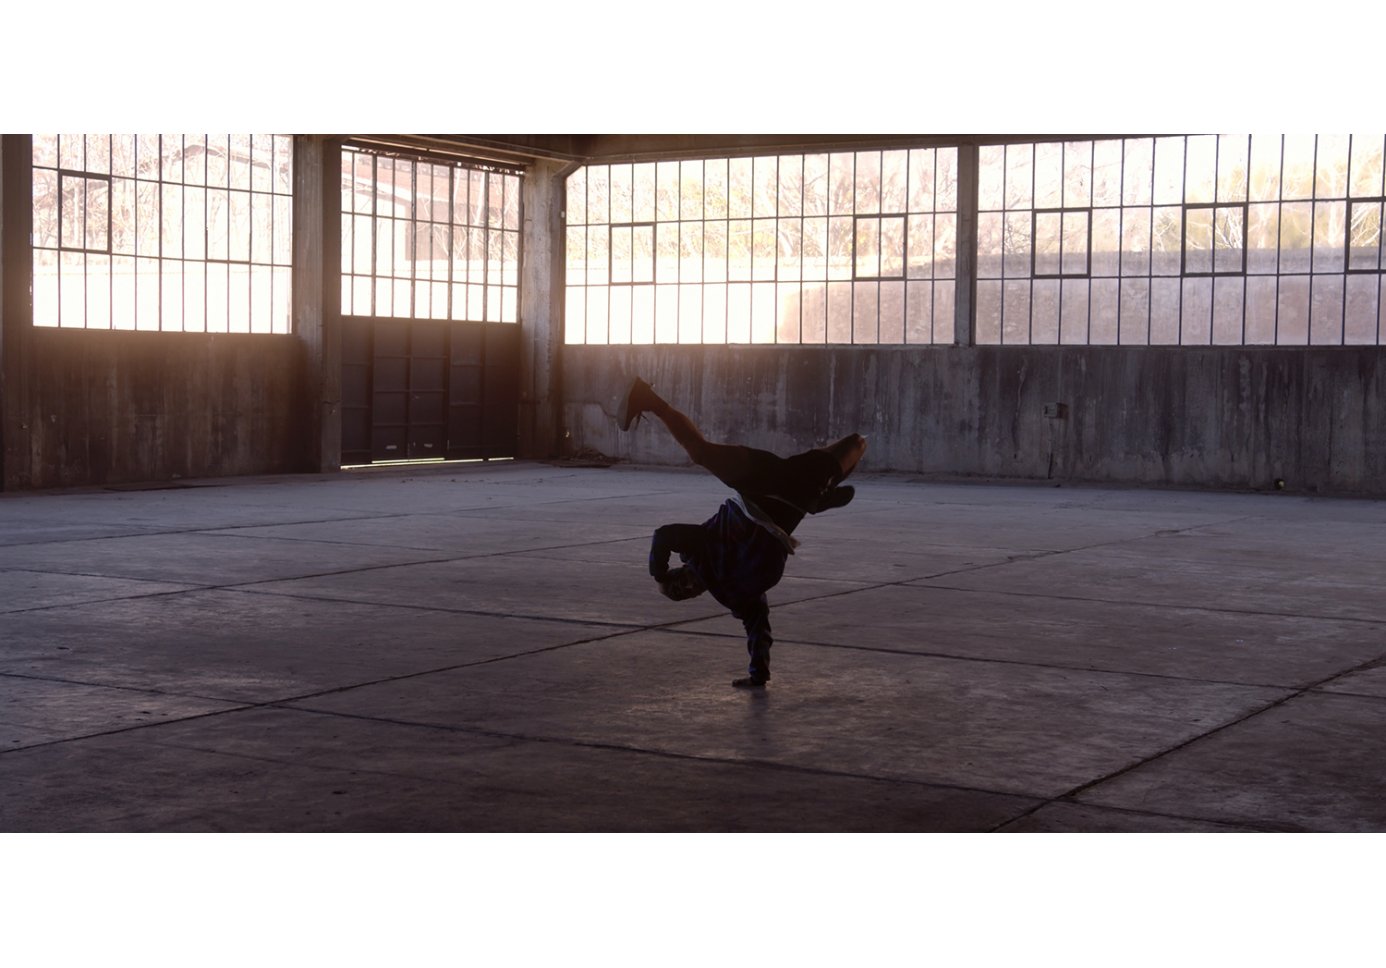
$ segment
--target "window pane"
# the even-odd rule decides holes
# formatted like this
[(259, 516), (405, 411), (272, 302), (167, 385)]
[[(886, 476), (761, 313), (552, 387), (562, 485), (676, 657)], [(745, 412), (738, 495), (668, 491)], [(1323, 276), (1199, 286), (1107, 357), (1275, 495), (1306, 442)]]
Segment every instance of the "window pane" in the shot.
[(1183, 175), (1184, 171), (1184, 137), (1165, 137), (1154, 140), (1153, 200), (1156, 205), (1178, 204), (1184, 201)]
[(1210, 203), (1215, 201), (1215, 190), (1218, 167), (1217, 162), (1218, 139), (1214, 136), (1194, 136), (1186, 139), (1184, 172), (1185, 182), (1184, 200), (1189, 203)]
[(935, 209), (940, 212), (957, 212), (957, 176), (958, 164), (956, 148), (938, 148), (936, 154), (936, 167), (935, 180), (936, 196)]
[(1064, 169), (1063, 144), (1043, 143), (1034, 147), (1034, 205), (1038, 208), (1056, 208), (1063, 206)]
[(708, 219), (724, 219), (728, 217), (730, 188), (728, 163), (726, 159), (717, 159), (704, 161), (704, 217)]
[(1116, 209), (1098, 209), (1092, 213), (1091, 265), (1089, 270), (1093, 276), (1116, 276), (1120, 273), (1119, 258), (1121, 247), (1121, 212)]
[(886, 213), (903, 213), (907, 210), (908, 152), (900, 150), (882, 152), (881, 198), (881, 212)]
[(1244, 201), (1247, 197), (1247, 162), (1249, 147), (1249, 138), (1245, 135), (1223, 135), (1218, 138), (1218, 157), (1217, 166), (1218, 172), (1217, 201)]
[(1251, 167), (1249, 179), (1249, 199), (1255, 201), (1266, 201), (1278, 199), (1280, 194), (1282, 137), (1277, 135), (1253, 135), (1251, 139)]
[(1285, 199), (1307, 199), (1312, 197), (1314, 185), (1314, 165), (1315, 135), (1284, 135), (1281, 183), (1281, 197)]
[(753, 207), (753, 164), (751, 158), (736, 158), (728, 161), (728, 189), (727, 200), (729, 217), (735, 219), (751, 217)]
[(1280, 208), (1280, 273), (1303, 273), (1309, 271), (1313, 220), (1313, 204), (1308, 202), (1284, 203)]
[(1382, 267), (1382, 237), (1383, 217), (1386, 213), (1382, 200), (1350, 203), (1348, 269), (1362, 271), (1380, 271)]
[(1089, 216), (1087, 212), (1065, 212), (1063, 218), (1062, 237), (1063, 257), (1063, 274), (1068, 275), (1082, 275), (1088, 273), (1089, 233)]
[[(684, 219), (701, 219), (703, 215), (703, 167), (701, 162), (682, 162), (680, 166), (680, 216)], [(652, 215), (641, 214), (639, 218), (652, 218)]]
[[(654, 253), (656, 279), (663, 283), (675, 283), (679, 281), (679, 236), (676, 224), (664, 224), (656, 234), (653, 227), (642, 227), (642, 241), (647, 245), (653, 246), (657, 242), (657, 249)], [(643, 278), (637, 281), (650, 281)]]
[(907, 233), (908, 250), (907, 255), (907, 275), (912, 278), (930, 278), (932, 274), (934, 241), (934, 217), (930, 215), (913, 215), (908, 218)]
[(939, 214), (935, 220), (935, 239), (933, 276), (937, 279), (956, 277), (957, 214)]
[(903, 217), (896, 216), (883, 218), (881, 222), (880, 240), (881, 260), (881, 275), (890, 278), (901, 278), (904, 273), (904, 249), (905, 221)]
[(1214, 212), (1214, 271), (1222, 273), (1238, 273), (1242, 272), (1245, 247), (1244, 209), (1240, 206), (1218, 207)]
[(1005, 201), (1006, 148), (1002, 146), (981, 146), (978, 151), (979, 172), (978, 177), (978, 206), (980, 211), (997, 211), (1003, 209)]
[(936, 154), (933, 149), (918, 149), (909, 151), (908, 208), (909, 212), (928, 212), (934, 209), (935, 163)]
[(859, 277), (876, 277), (881, 274), (880, 249), (880, 219), (859, 219), (855, 221), (856, 238), (855, 243), (855, 275)]
[(855, 210), (855, 194), (857, 194), (857, 171), (855, 171), (855, 154), (834, 154), (829, 156), (829, 171), (827, 171), (827, 215), (851, 215)]
[(1317, 140), (1316, 173), (1315, 197), (1321, 199), (1346, 197), (1347, 192), (1349, 148), (1349, 137), (1345, 135), (1334, 135), (1320, 134)]
[(1351, 275), (1346, 278), (1345, 303), (1344, 342), (1351, 345), (1371, 345), (1377, 342), (1381, 291), (1383, 287), (1382, 277), (1374, 275)]
[(803, 211), (805, 215), (826, 215), (828, 210), (829, 166), (829, 156), (820, 154), (805, 156), (803, 164), (804, 169), (803, 180)]
[(1243, 342), (1242, 325), (1244, 290), (1244, 283), (1240, 276), (1214, 279), (1213, 304), (1212, 343), (1222, 345), (1239, 345)]
[(804, 183), (804, 157), (796, 156), (784, 156), (779, 159), (778, 203), (778, 214), (782, 217), (802, 214)]
[(1346, 202), (1319, 202), (1314, 204), (1313, 272), (1318, 273), (1339, 273), (1344, 270), (1347, 229), (1346, 221), (1347, 207)]
[(1152, 200), (1154, 169), (1154, 139), (1133, 139), (1124, 142), (1124, 170), (1122, 176), (1122, 184), (1123, 202), (1128, 205), (1148, 205)]
[(1211, 333), (1213, 280), (1209, 277), (1187, 278), (1183, 280), (1181, 315), (1181, 325), (1180, 344), (1185, 345), (1211, 345)]
[(663, 221), (670, 221), (679, 217), (679, 161), (660, 161), (654, 168), (654, 217)]
[(1344, 277), (1339, 275), (1312, 276), (1311, 285), (1311, 305), (1310, 342), (1315, 345), (1341, 345), (1343, 341)]
[(1121, 190), (1123, 173), (1121, 168), (1122, 142), (1115, 140), (1097, 141), (1094, 146), (1093, 177), (1093, 206), (1116, 206), (1121, 204)]
[(1033, 288), (1032, 305), (1032, 326), (1030, 341), (1034, 344), (1058, 344), (1060, 337), (1060, 280), (1055, 279), (1036, 280)]
[(1214, 218), (1212, 208), (1189, 208), (1185, 217), (1185, 235), (1184, 270), (1188, 273), (1212, 273), (1213, 228)]
[[(53, 162), (76, 166), (61, 177), (36, 168), (34, 180), (34, 244), (37, 250), (48, 246), (93, 252), (98, 258), (47, 260), (36, 258), (36, 267), (51, 264), (69, 269), (57, 292), (63, 300), (61, 325), (180, 331), (203, 328), (204, 272), (194, 268), (202, 259), (235, 257), (288, 264), (291, 252), (273, 252), (270, 232), (272, 179), (268, 174), (275, 141), (270, 136), (132, 135), (37, 136), (35, 153), (42, 157), (52, 145)], [(251, 302), (248, 276), (241, 274), (245, 297), (239, 305), (237, 324), (245, 332), (272, 332), (272, 302)], [(209, 150), (216, 154), (216, 174), (229, 184), (232, 164), (238, 164), (247, 190), (233, 193), (223, 187), (210, 195), (204, 187)], [(266, 164), (265, 175), (254, 180), (252, 162)], [(230, 303), (220, 317), (230, 322)]]
[(853, 211), (859, 214), (880, 212), (881, 176), (882, 152), (857, 152), (855, 163), (855, 202)]
[(1034, 161), (1035, 147), (1031, 145), (1010, 145), (1005, 148), (1006, 167), (1005, 172), (1005, 207), (1009, 209), (1030, 207), (1032, 203), (1034, 183)]
[(1383, 135), (1379, 134), (1357, 135), (1352, 136), (1351, 160), (1350, 194), (1357, 197), (1368, 196), (1378, 196), (1383, 194)]
[(1059, 274), (1060, 270), (1059, 256), (1063, 224), (1061, 212), (1041, 212), (1035, 214), (1034, 241), (1034, 271), (1036, 275), (1050, 276)]
[(632, 277), (632, 244), (631, 237), (632, 231), (629, 226), (613, 226), (610, 230), (610, 280), (612, 284), (628, 284)]
[(771, 156), (753, 158), (753, 216), (758, 217), (773, 217), (777, 214), (778, 194), (778, 158)]
[(1093, 146), (1092, 142), (1070, 142), (1063, 145), (1064, 171), (1064, 182), (1063, 205), (1070, 208), (1077, 207), (1089, 207), (1092, 203), (1092, 166)]
[(1151, 214), (1149, 209), (1137, 208), (1123, 211), (1122, 224), (1121, 273), (1125, 276), (1148, 276), (1151, 272)]
[(1277, 204), (1252, 204), (1247, 207), (1247, 272), (1256, 274), (1275, 273), (1278, 267), (1279, 220), (1280, 208)]

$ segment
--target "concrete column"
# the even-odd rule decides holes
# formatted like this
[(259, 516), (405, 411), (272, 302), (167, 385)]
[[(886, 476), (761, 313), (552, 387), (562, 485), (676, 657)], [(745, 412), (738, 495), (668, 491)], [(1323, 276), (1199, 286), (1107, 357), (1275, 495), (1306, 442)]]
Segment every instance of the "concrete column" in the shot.
[(955, 346), (975, 346), (976, 257), (978, 225), (979, 151), (976, 144), (963, 144), (958, 147), (958, 220), (956, 248)]
[(7, 134), (0, 137), (0, 490), (31, 487), (32, 469), (29, 391), (33, 357), (31, 285), (32, 281), (32, 249), (30, 240), (32, 217), (32, 137), (28, 134)]
[(303, 428), (303, 469), (314, 473), (339, 470), (341, 459), (340, 234), (340, 143), (319, 134), (294, 138), (294, 213), (292, 317), (295, 337), (302, 345), (302, 394), (299, 414), (294, 418)]
[(523, 458), (545, 458), (558, 456), (561, 450), (561, 361), (565, 296), (564, 267), (566, 237), (564, 216), (565, 180), (577, 166), (540, 159), (528, 169), (523, 180), (522, 272), (520, 282), (520, 313), (521, 339), (519, 419), (519, 456)]

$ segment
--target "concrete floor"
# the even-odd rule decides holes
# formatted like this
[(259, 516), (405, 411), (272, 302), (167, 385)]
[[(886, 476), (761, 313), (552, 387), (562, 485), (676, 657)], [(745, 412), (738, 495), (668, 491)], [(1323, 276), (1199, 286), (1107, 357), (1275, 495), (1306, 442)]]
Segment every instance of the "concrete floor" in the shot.
[(852, 506), (805, 521), (784, 581), (772, 592), (773, 682), (763, 694), (729, 687), (745, 667), (741, 627), (708, 597), (677, 604), (660, 597), (645, 571), (649, 532), (663, 522), (704, 520), (725, 496), (720, 484), (697, 470), (500, 463), (187, 483), (180, 487), (0, 495), (0, 831), (1384, 831), (1386, 814), (1386, 503), (1270, 495), (929, 483), (862, 472)]

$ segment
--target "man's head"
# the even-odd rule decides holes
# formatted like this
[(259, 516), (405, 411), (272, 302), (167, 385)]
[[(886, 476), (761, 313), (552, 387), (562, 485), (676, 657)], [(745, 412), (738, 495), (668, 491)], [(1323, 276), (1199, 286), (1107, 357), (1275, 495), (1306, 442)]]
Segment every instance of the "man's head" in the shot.
[(659, 582), (660, 592), (672, 600), (679, 601), (690, 599), (702, 594), (706, 588), (690, 568), (683, 566), (669, 570), (665, 578)]

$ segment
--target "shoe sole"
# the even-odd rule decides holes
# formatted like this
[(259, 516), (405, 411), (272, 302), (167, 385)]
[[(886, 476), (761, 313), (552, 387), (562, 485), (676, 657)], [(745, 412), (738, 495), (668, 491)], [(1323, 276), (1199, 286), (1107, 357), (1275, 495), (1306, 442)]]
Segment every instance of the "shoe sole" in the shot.
[(631, 403), (642, 382), (638, 377), (632, 383), (628, 391), (622, 400), (616, 415), (617, 423), (621, 431), (628, 431), (632, 423), (638, 416), (631, 413)]

